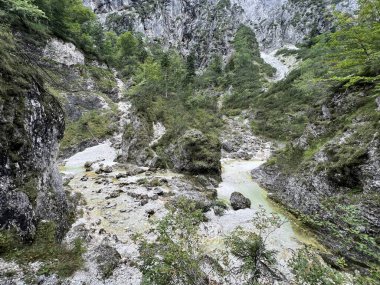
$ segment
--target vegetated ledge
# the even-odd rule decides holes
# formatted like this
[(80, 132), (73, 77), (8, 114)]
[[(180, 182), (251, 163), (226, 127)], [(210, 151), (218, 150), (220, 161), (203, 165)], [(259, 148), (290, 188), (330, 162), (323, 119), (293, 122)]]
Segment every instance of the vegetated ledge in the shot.
[(307, 168), (299, 172), (289, 173), (285, 172), (276, 165), (268, 164), (252, 171), (253, 178), (270, 193), (269, 198), (282, 205), (290, 212), (296, 216), (300, 221), (314, 232), (321, 243), (327, 246), (333, 253), (344, 257), (348, 265), (365, 271), (379, 263), (380, 259), (379, 254), (380, 250), (378, 236), (379, 230), (380, 196), (378, 191), (358, 191), (357, 189), (339, 186), (332, 178), (330, 173), (326, 171), (317, 171)]

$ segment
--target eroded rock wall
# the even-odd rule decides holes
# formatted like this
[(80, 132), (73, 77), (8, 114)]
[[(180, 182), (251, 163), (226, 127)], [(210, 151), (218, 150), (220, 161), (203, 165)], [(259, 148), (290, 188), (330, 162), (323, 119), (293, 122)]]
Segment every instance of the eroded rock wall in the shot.
[(0, 103), (0, 132), (1, 136), (0, 151), (0, 229), (15, 229), (25, 239), (33, 238), (37, 223), (42, 220), (52, 220), (57, 224), (58, 230), (57, 234), (60, 238), (69, 225), (68, 221), (69, 211), (68, 203), (62, 187), (62, 183), (56, 163), (56, 159), (58, 151), (58, 142), (63, 137), (64, 125), (63, 112), (57, 100), (42, 88), (38, 81), (30, 82), (30, 87), (26, 92), (11, 96), (2, 95)]

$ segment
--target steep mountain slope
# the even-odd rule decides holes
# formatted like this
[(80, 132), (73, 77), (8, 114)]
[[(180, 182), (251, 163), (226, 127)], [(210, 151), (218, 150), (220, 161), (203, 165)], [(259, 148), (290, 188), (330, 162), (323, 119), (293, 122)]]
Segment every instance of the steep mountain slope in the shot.
[(338, 4), (337, 8), (341, 10), (355, 10), (357, 2), (352, 0), (334, 1), (327, 0), (321, 1), (271, 0), (272, 1), (252, 0), (241, 1), (237, 0), (203, 1), (183, 1), (179, 0), (161, 1), (118, 1), (106, 0), (98, 1), (84, 0), (83, 3), (95, 11), (108, 29), (120, 32), (130, 30), (143, 34), (152, 40), (157, 41), (168, 47), (175, 47), (185, 54), (194, 51), (202, 63), (214, 53), (218, 53), (227, 56), (231, 51), (231, 41), (238, 27), (243, 24), (251, 27), (254, 31), (261, 47), (269, 50), (279, 48), (287, 44), (299, 43), (307, 36), (328, 30), (331, 26), (331, 20), (333, 4)]

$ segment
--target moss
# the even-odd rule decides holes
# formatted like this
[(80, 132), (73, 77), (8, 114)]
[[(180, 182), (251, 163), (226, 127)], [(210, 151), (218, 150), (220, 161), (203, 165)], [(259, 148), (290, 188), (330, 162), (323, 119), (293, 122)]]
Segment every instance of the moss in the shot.
[(25, 193), (28, 196), (29, 200), (32, 204), (32, 205), (36, 205), (37, 196), (38, 194), (38, 189), (39, 185), (38, 184), (38, 180), (37, 175), (32, 175), (28, 180), (19, 186), (18, 191)]
[(94, 81), (94, 82), (97, 88), (102, 92), (108, 94), (110, 94), (115, 91), (117, 84), (114, 76), (110, 69), (103, 68), (92, 66), (87, 66), (85, 67)]
[(26, 264), (38, 261), (42, 262), (42, 266), (39, 270), (39, 274), (49, 274), (56, 273), (60, 276), (67, 277), (71, 275), (83, 266), (83, 261), (82, 256), (84, 249), (81, 240), (76, 240), (72, 249), (70, 249), (58, 242), (56, 238), (56, 223), (49, 221), (51, 222), (40, 222), (37, 227), (35, 238), (30, 244), (24, 244), (20, 242), (16, 233), (4, 230), (0, 231), (0, 256), (8, 260), (14, 260), (20, 264)]
[(189, 172), (193, 174), (220, 174), (221, 167), (220, 164), (220, 151), (221, 147), (220, 142), (218, 137), (212, 134), (205, 135), (196, 130), (192, 130), (187, 133), (179, 139), (177, 143), (177, 147), (175, 151), (175, 156), (181, 160), (183, 169), (178, 170)]
[(115, 130), (116, 126), (112, 119), (112, 112), (89, 111), (82, 116), (78, 121), (73, 122), (69, 122), (66, 127), (64, 137), (61, 142), (61, 150), (64, 150), (75, 145), (87, 140), (100, 140), (108, 137), (112, 135)]
[(303, 157), (305, 160), (312, 159), (316, 153), (320, 151), (325, 145), (327, 143), (328, 139), (324, 138), (316, 142), (314, 142), (312, 146), (311, 146), (304, 152)]
[(0, 230), (0, 256), (14, 249), (15, 246), (18, 246), (19, 242), (18, 243), (18, 239), (15, 233), (11, 231), (7, 230)]
[(149, 181), (147, 178), (141, 178), (139, 179), (135, 182), (139, 185), (145, 185), (143, 186), (148, 185)]

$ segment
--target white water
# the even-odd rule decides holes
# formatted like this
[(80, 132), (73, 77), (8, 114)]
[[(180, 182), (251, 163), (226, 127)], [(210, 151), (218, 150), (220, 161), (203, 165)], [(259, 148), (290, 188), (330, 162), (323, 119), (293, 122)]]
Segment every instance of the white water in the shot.
[(164, 125), (160, 122), (155, 122), (157, 123), (153, 123), (153, 138), (149, 145), (149, 146), (153, 146), (154, 145), (165, 135), (166, 131), (166, 129)]

